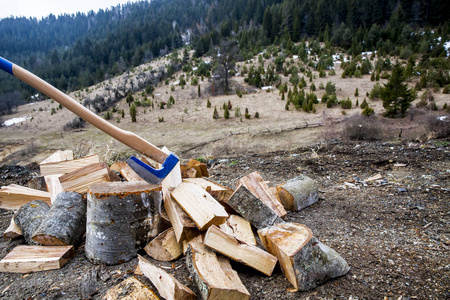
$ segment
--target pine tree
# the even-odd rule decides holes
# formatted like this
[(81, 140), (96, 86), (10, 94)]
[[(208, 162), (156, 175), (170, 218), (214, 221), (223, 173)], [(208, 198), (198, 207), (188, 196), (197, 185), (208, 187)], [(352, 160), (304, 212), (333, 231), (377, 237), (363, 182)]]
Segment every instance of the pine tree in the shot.
[(134, 103), (132, 103), (130, 107), (130, 112), (131, 120), (132, 122), (136, 122), (136, 107)]
[(229, 113), (228, 106), (226, 106), (224, 112), (224, 117), (225, 119), (229, 119), (230, 115)]
[(215, 107), (214, 110), (213, 115), (213, 119), (218, 119), (219, 117), (218, 110), (217, 112), (217, 107)]
[(404, 79), (403, 72), (404, 74), (404, 69), (401, 64), (397, 62), (393, 69), (392, 73), (388, 81), (381, 90), (381, 95), (380, 97), (383, 101), (383, 106), (385, 110), (384, 116), (391, 118), (404, 117), (407, 109), (410, 107), (411, 103), (415, 98), (415, 96), (412, 90), (408, 89), (407, 84), (403, 83)]
[(207, 108), (211, 108), (211, 103), (208, 97), (207, 102)]

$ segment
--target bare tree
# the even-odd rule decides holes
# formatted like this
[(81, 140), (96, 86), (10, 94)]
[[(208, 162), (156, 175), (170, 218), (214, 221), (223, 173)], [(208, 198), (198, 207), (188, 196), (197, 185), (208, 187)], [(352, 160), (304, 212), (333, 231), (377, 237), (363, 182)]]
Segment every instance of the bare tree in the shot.
[(213, 73), (214, 83), (218, 83), (218, 87), (224, 87), (224, 93), (227, 93), (229, 90), (229, 85), (230, 71), (234, 69), (236, 60), (238, 60), (239, 50), (238, 45), (236, 40), (228, 40), (226, 41), (222, 41), (220, 45), (216, 50), (213, 56), (213, 59), (215, 63), (215, 67)]

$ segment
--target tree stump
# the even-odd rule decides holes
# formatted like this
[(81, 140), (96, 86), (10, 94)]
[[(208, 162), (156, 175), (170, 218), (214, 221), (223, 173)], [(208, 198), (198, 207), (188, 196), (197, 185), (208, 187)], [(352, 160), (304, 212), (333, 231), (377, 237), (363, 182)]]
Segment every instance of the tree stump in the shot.
[(33, 240), (40, 244), (50, 246), (55, 246), (78, 245), (84, 235), (86, 228), (86, 204), (81, 195), (75, 192), (64, 192), (57, 195), (50, 209), (40, 225), (35, 231), (32, 237)]
[(38, 243), (32, 240), (32, 236), (41, 223), (45, 218), (50, 208), (46, 202), (39, 200), (34, 200), (22, 206), (16, 213), (14, 217), (14, 221), (21, 230), (25, 240), (27, 244), (32, 245), (38, 245)]
[(129, 260), (137, 256), (137, 251), (143, 248), (149, 241), (148, 233), (156, 225), (154, 219), (160, 220), (161, 197), (161, 185), (151, 185), (145, 182), (103, 182), (94, 184), (90, 187), (88, 192), (86, 238), (85, 252), (89, 260), (96, 264), (104, 263), (110, 265), (121, 263)]

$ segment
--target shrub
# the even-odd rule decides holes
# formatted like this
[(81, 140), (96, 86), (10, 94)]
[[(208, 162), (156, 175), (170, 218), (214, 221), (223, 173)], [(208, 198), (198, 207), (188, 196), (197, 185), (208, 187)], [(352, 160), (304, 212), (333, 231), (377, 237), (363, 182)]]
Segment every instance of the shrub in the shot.
[(240, 117), (241, 115), (240, 107), (235, 107), (234, 116), (236, 117)]
[(254, 118), (259, 118), (259, 112), (256, 112)]
[(214, 109), (213, 115), (213, 119), (218, 119), (219, 117), (219, 115), (216, 106)]
[(327, 82), (325, 89), (326, 93), (330, 95), (334, 93), (335, 93), (336, 89), (335, 84), (334, 85), (331, 81)]
[(207, 102), (206, 108), (207, 106), (207, 108), (211, 108), (211, 103), (208, 97)]
[(55, 114), (56, 112), (55, 108), (52, 108), (51, 111), (51, 115)]
[(447, 85), (443, 88), (442, 93), (445, 94), (449, 94), (450, 93), (449, 89), (450, 91), (450, 85)]
[(348, 98), (345, 100), (341, 100), (340, 104), (342, 109), (351, 109), (352, 107), (352, 101)]
[(368, 104), (365, 97), (364, 99), (360, 106), (361, 109), (365, 109), (367, 106), (368, 108)]
[(370, 99), (379, 99), (381, 95), (381, 90), (382, 88), (380, 84), (378, 83), (376, 83), (372, 90), (371, 90), (369, 95)]
[(370, 116), (374, 114), (374, 110), (368, 106), (366, 106), (363, 110), (361, 114), (365, 116)]
[(158, 122), (162, 123), (163, 121), (164, 123), (164, 117), (158, 117)]
[(75, 129), (84, 128), (84, 127), (86, 123), (84, 120), (78, 117), (77, 117), (70, 121), (64, 125), (63, 130), (66, 131), (73, 129)]
[(439, 119), (435, 117), (437, 116), (429, 116), (429, 118), (427, 124), (428, 130), (435, 133), (435, 138), (446, 138), (450, 136), (450, 126), (449, 121), (450, 115), (449, 117), (448, 115), (446, 120)]
[(344, 132), (344, 136), (351, 140), (379, 140), (381, 137), (381, 130), (380, 121), (374, 116), (367, 117), (363, 116), (355, 116), (357, 117), (352, 117), (347, 120), (345, 125)]
[(246, 107), (244, 116), (246, 119), (250, 119), (251, 117), (250, 113), (249, 115), (248, 107), (247, 109)]

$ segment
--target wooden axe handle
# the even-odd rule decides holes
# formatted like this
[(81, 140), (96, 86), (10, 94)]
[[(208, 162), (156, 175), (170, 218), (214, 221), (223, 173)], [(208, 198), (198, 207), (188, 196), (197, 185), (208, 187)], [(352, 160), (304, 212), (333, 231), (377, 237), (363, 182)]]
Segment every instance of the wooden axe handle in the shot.
[(35, 88), (56, 101), (86, 121), (122, 143), (139, 152), (147, 156), (157, 162), (162, 164), (168, 156), (168, 155), (152, 144), (131, 132), (120, 129), (97, 115), (67, 95), (63, 93), (45, 81), (28, 71), (12, 63), (12, 70), (14, 76)]

